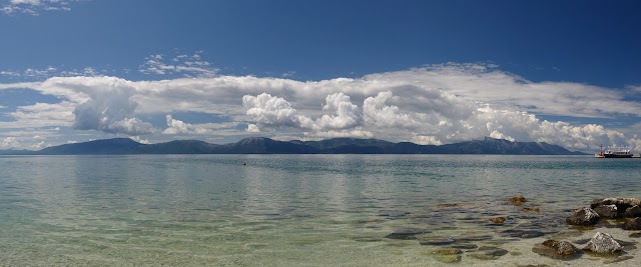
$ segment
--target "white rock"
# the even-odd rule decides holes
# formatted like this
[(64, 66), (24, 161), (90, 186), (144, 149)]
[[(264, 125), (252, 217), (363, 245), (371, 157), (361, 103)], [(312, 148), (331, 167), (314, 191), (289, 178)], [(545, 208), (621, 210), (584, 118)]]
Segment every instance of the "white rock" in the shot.
[(621, 251), (624, 248), (609, 234), (605, 233), (597, 232), (592, 239), (588, 242), (586, 247), (583, 249), (588, 250), (597, 253), (612, 253)]

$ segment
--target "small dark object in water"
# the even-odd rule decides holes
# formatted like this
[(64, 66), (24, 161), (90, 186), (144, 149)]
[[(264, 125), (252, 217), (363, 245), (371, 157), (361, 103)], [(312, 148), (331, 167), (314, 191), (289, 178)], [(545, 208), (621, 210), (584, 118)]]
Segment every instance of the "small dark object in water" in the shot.
[(390, 218), (388, 219), (398, 219), (407, 217), (410, 213), (410, 212), (399, 211), (387, 210), (383, 210), (379, 212), (378, 216)]
[(524, 238), (534, 238), (539, 237), (544, 235), (544, 233), (539, 231), (533, 230), (524, 230), (514, 229), (510, 229), (502, 232), (501, 231), (502, 235), (511, 237)]
[(496, 224), (501, 224), (507, 220), (507, 217), (497, 217), (493, 218), (491, 218), (488, 220)]
[(422, 245), (441, 246), (447, 245), (451, 244), (455, 242), (455, 240), (451, 238), (425, 238), (427, 239), (423, 239), (419, 240), (419, 244)]
[(470, 250), (473, 249), (477, 249), (478, 247), (478, 245), (472, 244), (456, 244), (449, 246), (453, 248), (454, 248)]
[(527, 212), (538, 212), (536, 213), (540, 212), (540, 208), (536, 207), (538, 208), (532, 208), (524, 207), (522, 210), (522, 211)]
[(416, 239), (415, 235), (427, 233), (430, 233), (430, 231), (424, 229), (414, 228), (407, 228), (403, 229), (399, 229), (387, 235), (386, 238), (392, 239), (396, 239), (407, 240)]
[(522, 195), (518, 195), (514, 197), (508, 199), (508, 201), (517, 206), (519, 206), (523, 205), (523, 203), (527, 202), (526, 198)]

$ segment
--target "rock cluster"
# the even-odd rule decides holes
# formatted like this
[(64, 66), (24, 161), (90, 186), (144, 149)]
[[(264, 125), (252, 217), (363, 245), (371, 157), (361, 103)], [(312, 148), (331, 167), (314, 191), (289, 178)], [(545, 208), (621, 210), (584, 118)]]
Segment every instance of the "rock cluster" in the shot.
[[(482, 244), (499, 245), (514, 239), (538, 238), (547, 234), (558, 232), (556, 221), (549, 223), (545, 221), (545, 214), (538, 214), (541, 210), (521, 195), (507, 199), (508, 203), (515, 206), (506, 211), (502, 210), (506, 205), (497, 205), (498, 209), (487, 210), (479, 212), (475, 203), (469, 202), (436, 205), (428, 215), (412, 214), (413, 224), (432, 223), (434, 219), (445, 224), (458, 220), (468, 223), (480, 220), (484, 222), (483, 226), (493, 229), (501, 238), (495, 240), (495, 236), (485, 234), (485, 232), (469, 232), (453, 237), (444, 235), (438, 236), (430, 235), (431, 231), (423, 228), (405, 228), (397, 229), (384, 237), (389, 239), (414, 240), (419, 244), (435, 248), (423, 250), (420, 254), (431, 255), (434, 260), (443, 263), (457, 263), (466, 257), (482, 260), (495, 260), (509, 253), (515, 256), (523, 254), (517, 251), (510, 252), (499, 247), (483, 246)], [(571, 242), (566, 241), (548, 240), (534, 246), (531, 251), (546, 257), (561, 260), (573, 260), (585, 253), (605, 257), (603, 264), (631, 259), (623, 249), (625, 245), (627, 251), (636, 249), (635, 243), (616, 240), (608, 233), (597, 232), (591, 239), (576, 240)], [(590, 226), (598, 224), (602, 221), (601, 226), (610, 227), (617, 225), (626, 230), (641, 230), (641, 200), (634, 198), (605, 198), (592, 201), (588, 207), (573, 210), (571, 215), (566, 220), (567, 225)], [(410, 212), (385, 211), (380, 214), (388, 219), (406, 218)], [(521, 219), (531, 220), (528, 224), (522, 224)], [(641, 236), (641, 233), (633, 233), (630, 237)], [(441, 227), (440, 229), (457, 229), (452, 227)], [(586, 244), (581, 250), (575, 246)], [(481, 241), (481, 247), (473, 243)], [(578, 231), (586, 228), (579, 226)], [(546, 233), (539, 229), (548, 229)], [(550, 231), (546, 226), (553, 226)]]
[(566, 223), (573, 225), (580, 225), (584, 226), (597, 224), (600, 219), (610, 219), (633, 218), (633, 220), (627, 222), (623, 225), (623, 229), (630, 230), (641, 230), (641, 219), (637, 219), (641, 217), (641, 200), (636, 198), (604, 198), (592, 201), (589, 208), (582, 208), (573, 211), (571, 216), (566, 219)]
[(594, 209), (601, 217), (606, 218), (635, 217), (638, 217), (641, 213), (641, 200), (636, 198), (605, 198), (592, 201), (590, 208)]

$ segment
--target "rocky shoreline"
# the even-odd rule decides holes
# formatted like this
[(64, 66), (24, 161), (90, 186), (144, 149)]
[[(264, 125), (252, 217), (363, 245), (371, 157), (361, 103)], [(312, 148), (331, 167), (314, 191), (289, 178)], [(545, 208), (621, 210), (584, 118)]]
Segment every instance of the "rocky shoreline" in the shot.
[[(588, 207), (570, 210), (569, 215), (563, 222), (557, 214), (550, 216), (546, 215), (545, 208), (530, 202), (523, 196), (519, 195), (508, 199), (503, 204), (495, 205), (472, 203), (454, 203), (437, 205), (428, 210), (429, 215), (413, 214), (406, 212), (389, 212), (379, 215), (389, 220), (410, 219), (413, 225), (421, 225), (425, 223), (462, 223), (479, 224), (490, 232), (468, 232), (454, 236), (442, 235), (455, 228), (454, 226), (431, 229), (427, 227), (399, 228), (384, 237), (389, 240), (416, 240), (418, 244), (427, 247), (421, 254), (431, 255), (434, 260), (443, 263), (460, 263), (465, 256), (475, 260), (490, 261), (499, 259), (505, 255), (519, 256), (524, 251), (509, 251), (500, 245), (525, 239), (539, 240), (544, 238), (543, 242), (534, 244), (530, 251), (541, 256), (560, 261), (570, 261), (580, 259), (588, 255), (590, 260), (602, 259), (602, 263), (606, 264), (633, 259), (637, 249), (635, 240), (626, 241), (618, 239), (607, 233), (609, 229), (619, 228), (628, 233), (628, 239), (641, 237), (641, 232), (631, 232), (641, 230), (641, 200), (634, 198), (606, 198), (593, 200)], [(576, 237), (597, 229), (598, 231), (590, 238), (576, 239)], [(548, 265), (520, 265), (518, 266), (549, 266)]]

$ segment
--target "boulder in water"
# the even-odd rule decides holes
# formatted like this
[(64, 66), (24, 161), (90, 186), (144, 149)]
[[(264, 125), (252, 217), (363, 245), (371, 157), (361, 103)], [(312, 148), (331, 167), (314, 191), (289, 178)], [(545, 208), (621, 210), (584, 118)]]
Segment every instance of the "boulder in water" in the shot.
[(569, 242), (565, 241), (548, 240), (540, 244), (536, 244), (532, 251), (540, 255), (552, 258), (557, 259), (567, 260), (575, 258), (578, 254), (579, 250), (575, 246)]
[(636, 218), (631, 220), (623, 224), (623, 229), (626, 230), (641, 230), (641, 218), (639, 217)]
[(601, 205), (593, 208), (594, 211), (602, 218), (614, 218), (618, 217), (618, 210), (616, 205), (612, 204), (608, 205)]
[(629, 208), (625, 210), (625, 216), (628, 217), (632, 218), (641, 217), (641, 206), (637, 205), (634, 206)]
[(571, 225), (592, 225), (596, 224), (600, 217), (599, 216), (595, 211), (590, 208), (581, 208), (583, 209), (574, 210), (572, 216), (566, 218), (566, 223), (570, 224)]
[(523, 205), (523, 203), (527, 202), (526, 198), (522, 195), (518, 195), (514, 197), (508, 199), (509, 202), (517, 206), (519, 206)]
[(597, 232), (591, 240), (587, 244), (584, 250), (599, 254), (609, 254), (621, 252), (624, 248), (609, 234), (605, 233)]

